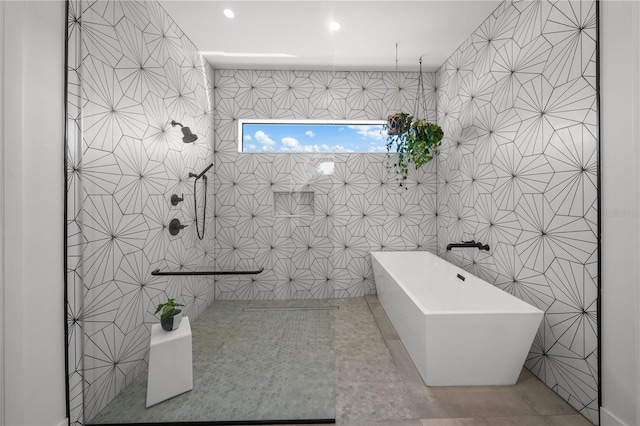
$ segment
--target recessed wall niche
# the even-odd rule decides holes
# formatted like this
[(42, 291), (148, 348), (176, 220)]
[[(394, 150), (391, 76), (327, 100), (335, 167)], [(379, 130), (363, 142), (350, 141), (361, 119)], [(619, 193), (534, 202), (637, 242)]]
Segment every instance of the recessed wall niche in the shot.
[(310, 216), (314, 215), (314, 191), (300, 191), (284, 192), (276, 191), (273, 193), (274, 197), (273, 204), (275, 217), (291, 217)]

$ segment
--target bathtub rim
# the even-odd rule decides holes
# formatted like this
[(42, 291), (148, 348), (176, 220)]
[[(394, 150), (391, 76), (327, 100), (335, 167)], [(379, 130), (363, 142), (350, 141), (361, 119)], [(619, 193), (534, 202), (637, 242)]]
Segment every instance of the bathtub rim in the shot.
[[(371, 258), (379, 263), (392, 278), (396, 283), (408, 296), (424, 315), (470, 315), (468, 314), (481, 315), (510, 314), (526, 314), (535, 315), (544, 314), (544, 311), (512, 294), (506, 291), (469, 272), (432, 252), (424, 250), (424, 251), (411, 250), (409, 251), (374, 251), (370, 252)], [(498, 290), (513, 298), (513, 302), (523, 309), (505, 309), (498, 312), (489, 310), (473, 310), (429, 309), (420, 302), (413, 292), (406, 288), (406, 287), (393, 271), (385, 268), (379, 257), (394, 254), (408, 254), (410, 253), (431, 256), (449, 265), (453, 268), (465, 274), (473, 277), (488, 288), (494, 288), (490, 291)]]

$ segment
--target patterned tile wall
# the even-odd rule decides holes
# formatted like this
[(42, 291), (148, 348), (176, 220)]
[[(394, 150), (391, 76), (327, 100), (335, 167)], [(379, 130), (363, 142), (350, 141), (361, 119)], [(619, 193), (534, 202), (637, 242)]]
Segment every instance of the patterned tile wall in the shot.
[[(106, 1), (69, 2), (68, 32), (69, 36), (69, 93), (67, 157), (68, 195), (68, 284), (69, 376), (72, 424), (87, 422), (145, 367), (151, 323), (157, 323), (154, 307), (169, 296), (184, 302), (187, 315), (197, 317), (213, 298), (213, 280), (208, 277), (154, 277), (149, 274), (156, 268), (175, 269), (183, 265), (210, 264), (213, 257), (213, 185), (209, 184), (209, 207), (206, 237), (202, 242), (195, 237), (193, 182), (187, 173), (201, 170), (213, 160), (212, 83), (195, 47), (156, 2)], [(183, 144), (179, 127), (171, 128), (172, 118), (188, 126), (200, 137), (196, 143)], [(177, 237), (170, 236), (167, 227), (173, 217), (188, 225)], [(200, 223), (202, 227), (204, 188), (200, 179), (198, 187)], [(173, 193), (185, 196), (185, 201), (173, 207), (169, 200)]]
[[(527, 367), (595, 424), (598, 420), (597, 345), (597, 197), (596, 2), (592, 0), (577, 1), (516, 1), (503, 3), (438, 70), (438, 121), (445, 133), (441, 155), (438, 160), (438, 254), (545, 311), (545, 317), (526, 362)], [(446, 252), (445, 246), (450, 242), (473, 239), (491, 245), (490, 253), (467, 249)]]
[[(435, 250), (436, 246), (436, 185), (435, 162), (410, 176), (406, 190), (399, 187), (393, 175), (386, 170), (383, 153), (287, 154), (238, 154), (237, 119), (384, 119), (401, 105), (403, 110), (414, 113), (418, 107), (430, 121), (435, 121), (435, 73), (423, 73), (425, 96), (417, 106), (418, 72), (403, 73), (372, 72), (280, 71), (215, 70), (215, 80), (216, 236), (215, 262), (220, 269), (252, 269), (264, 267), (266, 271), (256, 276), (217, 277), (216, 299), (274, 299), (360, 296), (376, 292), (368, 253), (372, 250)], [(292, 192), (313, 191), (313, 215), (290, 216), (274, 215), (274, 193)], [(331, 175), (316, 174), (317, 163), (328, 160), (335, 162), (335, 172)]]

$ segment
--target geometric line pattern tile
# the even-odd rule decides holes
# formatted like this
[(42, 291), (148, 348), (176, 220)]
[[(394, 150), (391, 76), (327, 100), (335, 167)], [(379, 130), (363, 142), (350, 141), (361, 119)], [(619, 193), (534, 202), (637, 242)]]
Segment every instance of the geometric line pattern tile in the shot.
[[(90, 3), (71, 1), (68, 15), (69, 55), (68, 65), (70, 106), (67, 119), (71, 128), (66, 149), (69, 154), (67, 200), (69, 207), (67, 246), (72, 248), (68, 274), (69, 314), (69, 398), (72, 403), (72, 423), (80, 425), (90, 421), (146, 364), (150, 325), (158, 320), (152, 313), (159, 301), (171, 297), (182, 301), (189, 316), (194, 319), (214, 296), (213, 279), (171, 281), (149, 275), (153, 269), (187, 261), (197, 264), (199, 259), (211, 257), (213, 245), (198, 244), (190, 236), (194, 227), (192, 181), (188, 177), (189, 172), (201, 170), (213, 160), (213, 116), (209, 77), (205, 64), (200, 62), (196, 49), (157, 3), (106, 1)], [(185, 149), (179, 130), (170, 126), (171, 119), (187, 124), (200, 138)], [(168, 223), (174, 217), (190, 227), (176, 238), (168, 234)], [(214, 236), (213, 184), (209, 184), (208, 236)], [(168, 202), (172, 193), (185, 194), (185, 202), (175, 207)]]
[[(244, 279), (217, 278), (221, 292), (215, 296), (229, 299), (260, 298), (278, 299), (283, 298), (335, 297), (360, 296), (375, 292), (368, 252), (382, 249), (435, 248), (435, 225), (430, 225), (429, 204), (422, 202), (425, 196), (435, 190), (435, 168), (428, 167), (410, 175), (406, 190), (401, 190), (384, 165), (384, 154), (330, 154), (335, 170), (331, 176), (319, 177), (315, 172), (317, 162), (324, 161), (323, 155), (258, 153), (249, 155), (237, 153), (237, 120), (245, 118), (314, 119), (383, 119), (396, 110), (399, 101), (404, 111), (415, 109), (418, 73), (402, 72), (398, 79), (401, 89), (398, 96), (395, 74), (387, 72), (275, 71), (263, 70), (214, 70), (215, 91), (216, 177), (215, 204), (218, 210), (215, 261), (222, 268), (237, 268), (245, 264), (253, 268), (265, 267), (265, 275), (256, 279), (267, 284), (248, 292)], [(313, 209), (308, 216), (276, 217), (273, 211), (286, 212), (295, 208), (282, 203), (291, 198), (274, 197), (273, 192), (313, 191)], [(426, 73), (427, 118), (435, 121), (435, 73)], [(401, 235), (412, 228), (415, 232), (405, 242)], [(483, 92), (485, 86), (468, 88), (469, 92)], [(485, 178), (485, 170), (478, 172)]]
[[(449, 254), (451, 259), (472, 272), (476, 270), (492, 279), (494, 284), (545, 311), (545, 316), (526, 364), (548, 385), (594, 423), (598, 422), (597, 401), (597, 281), (597, 243), (593, 219), (597, 196), (597, 140), (595, 134), (596, 94), (591, 67), (596, 51), (596, 2), (592, 0), (504, 2), (438, 70), (438, 118), (445, 135), (438, 163), (438, 210), (446, 216), (438, 221), (438, 253), (444, 253), (447, 243), (460, 239), (473, 239), (492, 245), (488, 255), (468, 259), (469, 253)], [(475, 211), (475, 218), (465, 210)], [(472, 94), (477, 107), (471, 105)]]

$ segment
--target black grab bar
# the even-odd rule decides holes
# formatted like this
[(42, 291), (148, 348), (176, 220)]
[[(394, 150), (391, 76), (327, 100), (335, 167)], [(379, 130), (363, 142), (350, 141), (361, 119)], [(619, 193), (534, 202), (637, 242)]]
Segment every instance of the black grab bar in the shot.
[(252, 275), (259, 274), (264, 271), (264, 266), (258, 270), (252, 271), (189, 271), (167, 272), (161, 272), (159, 268), (151, 272), (151, 275), (158, 276), (175, 276), (180, 275), (184, 276), (205, 275)]

